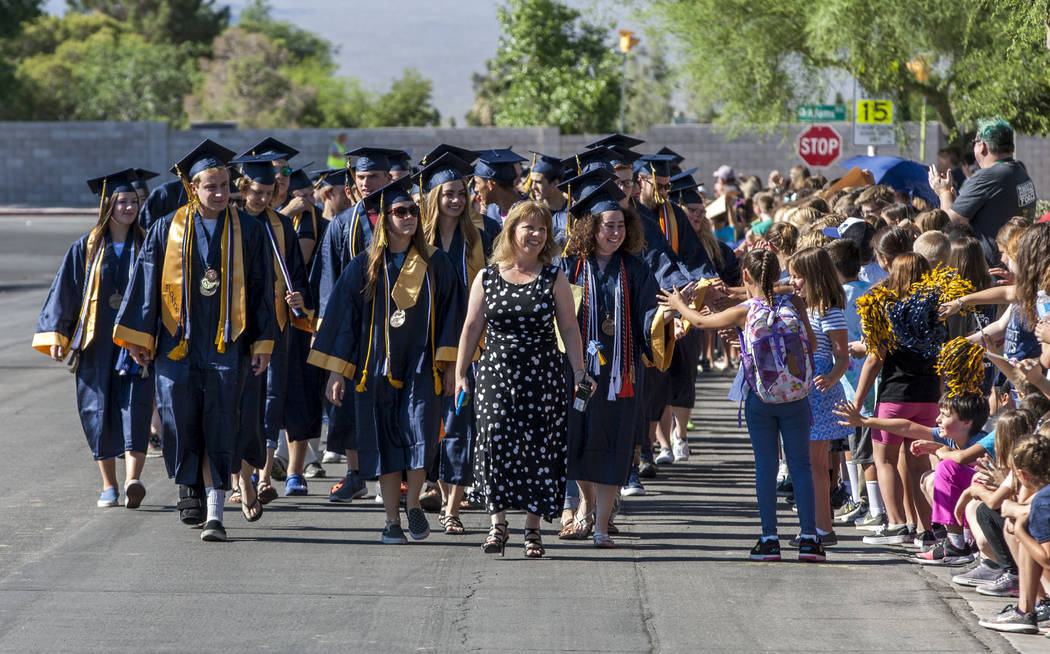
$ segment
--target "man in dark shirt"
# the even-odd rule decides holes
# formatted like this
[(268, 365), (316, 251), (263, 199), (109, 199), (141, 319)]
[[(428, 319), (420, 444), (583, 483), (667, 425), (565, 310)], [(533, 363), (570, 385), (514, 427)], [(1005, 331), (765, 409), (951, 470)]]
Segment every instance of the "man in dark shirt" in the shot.
[(1022, 164), (1014, 159), (1014, 133), (1008, 122), (998, 117), (979, 121), (977, 133), (973, 143), (974, 155), (980, 169), (967, 180), (959, 196), (955, 197), (950, 170), (942, 173), (932, 165), (929, 176), (930, 185), (938, 195), (941, 208), (947, 212), (952, 221), (969, 223), (981, 243), (990, 266), (1000, 261), (995, 239), (998, 229), (1011, 218), (1019, 215), (1034, 219), (1036, 200), (1035, 186)]

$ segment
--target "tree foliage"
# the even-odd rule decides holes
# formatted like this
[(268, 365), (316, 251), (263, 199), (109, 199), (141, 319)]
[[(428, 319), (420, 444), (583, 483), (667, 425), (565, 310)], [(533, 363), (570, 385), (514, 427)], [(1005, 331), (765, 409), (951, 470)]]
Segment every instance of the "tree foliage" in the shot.
[[(1019, 132), (1050, 133), (1050, 53), (1047, 49), (1047, 0), (823, 0), (817, 3), (801, 0), (756, 3), (751, 0), (655, 0), (646, 9), (659, 27), (679, 40), (685, 61), (683, 70), (701, 104), (719, 107), (722, 123), (767, 128), (791, 119), (795, 104), (825, 99), (829, 75), (849, 73), (870, 93), (884, 95), (916, 94), (926, 98), (949, 134), (955, 135), (978, 118), (998, 113), (1009, 119)], [(929, 64), (930, 76), (922, 82), (907, 65), (918, 57)]]
[(230, 24), (230, 8), (225, 5), (216, 6), (216, 0), (67, 0), (68, 9), (72, 12), (99, 12), (126, 24), (135, 32), (150, 42), (169, 44), (193, 43), (206, 46)]
[(252, 0), (238, 15), (238, 27), (248, 32), (263, 34), (273, 43), (287, 50), (292, 63), (297, 64), (312, 60), (321, 66), (334, 67), (334, 56), (338, 53), (338, 48), (322, 37), (286, 21), (274, 19), (272, 15), (272, 6), (268, 0)]
[(467, 117), (468, 123), (499, 126), (550, 125), (570, 133), (612, 131), (618, 120), (620, 84), (620, 67), (612, 46), (610, 26), (594, 24), (581, 19), (581, 13), (556, 0), (508, 0), (496, 10), (502, 33), (496, 53), (486, 64), (486, 75), (474, 75), (475, 105)]
[(651, 125), (671, 123), (673, 115), (673, 108), (671, 101), (673, 86), (673, 76), (664, 53), (664, 48), (658, 40), (646, 38), (628, 54), (626, 90), (625, 125), (626, 132), (634, 134), (646, 133)]
[(412, 67), (405, 69), (401, 77), (393, 81), (389, 90), (378, 97), (369, 109), (364, 126), (371, 127), (394, 126), (438, 126), (440, 122), (440, 114), (432, 104), (433, 83)]

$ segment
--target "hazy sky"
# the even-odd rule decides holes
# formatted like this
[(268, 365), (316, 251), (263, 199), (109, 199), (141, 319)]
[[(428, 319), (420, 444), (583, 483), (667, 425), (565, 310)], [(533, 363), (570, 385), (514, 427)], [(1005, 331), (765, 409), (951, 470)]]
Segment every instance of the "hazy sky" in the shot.
[[(490, 0), (293, 0), (271, 0), (274, 17), (292, 22), (321, 36), (340, 47), (337, 56), (341, 74), (357, 77), (374, 90), (386, 90), (390, 80), (399, 76), (405, 67), (413, 66), (434, 82), (434, 101), (445, 125), (451, 115), (459, 125), (464, 124), (463, 116), (473, 104), (471, 72), (484, 72), (485, 61), (495, 53), (499, 36), (495, 2)], [(638, 29), (639, 25), (626, 11), (599, 0), (566, 0), (569, 4), (596, 18), (604, 18), (615, 23), (615, 28)], [(46, 9), (53, 13), (63, 13), (66, 0), (47, 0)], [(247, 0), (228, 1), (234, 12), (248, 4)], [(616, 31), (610, 31), (610, 48), (615, 46)]]

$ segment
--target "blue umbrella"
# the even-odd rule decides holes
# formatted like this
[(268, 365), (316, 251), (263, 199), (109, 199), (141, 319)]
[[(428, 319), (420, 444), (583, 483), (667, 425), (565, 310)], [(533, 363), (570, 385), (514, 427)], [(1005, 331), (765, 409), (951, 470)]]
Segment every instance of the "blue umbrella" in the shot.
[(873, 175), (876, 183), (886, 185), (911, 197), (918, 196), (928, 201), (934, 208), (940, 205), (936, 194), (930, 186), (928, 180), (928, 167), (917, 162), (897, 157), (858, 155), (838, 163), (847, 170), (855, 167), (870, 171)]

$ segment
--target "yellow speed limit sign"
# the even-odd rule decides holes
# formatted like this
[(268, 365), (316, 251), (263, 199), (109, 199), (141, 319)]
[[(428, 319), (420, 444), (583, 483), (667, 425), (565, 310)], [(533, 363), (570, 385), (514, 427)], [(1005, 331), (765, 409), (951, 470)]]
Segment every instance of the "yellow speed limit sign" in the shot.
[(890, 100), (878, 100), (867, 99), (856, 101), (855, 122), (859, 124), (891, 124), (893, 121), (893, 102)]

